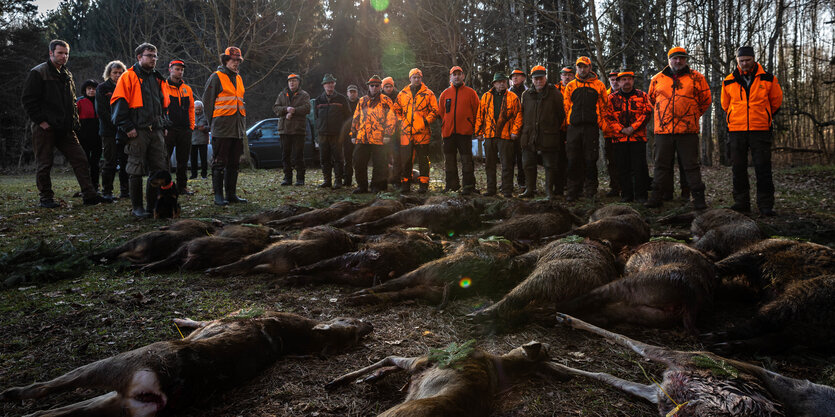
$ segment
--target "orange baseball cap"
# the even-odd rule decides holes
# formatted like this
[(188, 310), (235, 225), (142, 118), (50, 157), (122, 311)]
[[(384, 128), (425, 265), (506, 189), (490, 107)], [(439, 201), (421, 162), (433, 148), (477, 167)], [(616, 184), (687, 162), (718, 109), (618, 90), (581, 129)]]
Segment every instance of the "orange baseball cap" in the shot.
[(295, 73), (290, 73), (287, 78), (288, 82), (291, 79), (300, 79), (300, 76)]
[(531, 76), (533, 77), (546, 76), (547, 73), (545, 67), (540, 65), (536, 65), (538, 66), (534, 66), (531, 70)]
[(519, 69), (512, 70), (511, 77), (514, 75), (521, 75), (525, 77), (527, 77), (527, 74), (523, 72), (523, 71)]
[(379, 85), (383, 82), (382, 81), (378, 75), (372, 75), (372, 77), (368, 80), (366, 84), (369, 85), (375, 84)]
[(633, 71), (622, 71), (617, 74), (617, 77), (618, 79), (625, 76), (631, 77), (635, 78), (633, 77), (635, 76)]
[(672, 48), (668, 51), (668, 58), (671, 58), (677, 56), (689, 57), (689, 56), (686, 51), (685, 48), (677, 46)]
[(568, 66), (563, 68), (562, 67), (561, 73), (573, 73), (575, 72), (574, 68)]
[(454, 66), (450, 69), (449, 74), (451, 75), (456, 71), (461, 71), (463, 74), (463, 69), (459, 66)]
[(225, 49), (224, 54), (236, 60), (243, 61), (242, 54), (240, 48), (234, 46), (230, 46)]
[(581, 56), (576, 60), (575, 65), (583, 64), (589, 66), (591, 66), (591, 61), (589, 57), (585, 56)]
[(185, 68), (185, 65), (183, 61), (178, 59), (177, 59), (170, 61), (169, 66), (170, 69), (172, 66), (179, 65)]

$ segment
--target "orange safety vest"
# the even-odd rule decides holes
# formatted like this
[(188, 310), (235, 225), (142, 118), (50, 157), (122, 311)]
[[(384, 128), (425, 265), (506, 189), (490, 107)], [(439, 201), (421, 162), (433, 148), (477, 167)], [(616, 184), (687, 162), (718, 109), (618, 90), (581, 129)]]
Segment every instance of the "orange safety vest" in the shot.
[(213, 114), (213, 118), (224, 116), (231, 116), (238, 112), (243, 116), (246, 116), (245, 105), (243, 100), (245, 89), (240, 75), (236, 75), (236, 84), (233, 85), (228, 75), (221, 71), (215, 71), (221, 84), (223, 90), (216, 96)]

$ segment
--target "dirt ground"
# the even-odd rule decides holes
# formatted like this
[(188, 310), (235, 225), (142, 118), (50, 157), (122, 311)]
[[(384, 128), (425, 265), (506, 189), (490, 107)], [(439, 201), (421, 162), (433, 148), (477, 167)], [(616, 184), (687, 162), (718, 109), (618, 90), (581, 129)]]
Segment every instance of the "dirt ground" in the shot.
[[(551, 356), (561, 363), (591, 371), (604, 371), (626, 379), (647, 383), (641, 368), (660, 381), (660, 368), (622, 348), (592, 336), (561, 327), (549, 320), (525, 326), (509, 334), (487, 335), (463, 317), (490, 300), (480, 297), (455, 300), (444, 308), (418, 303), (373, 307), (351, 307), (341, 302), (354, 288), (335, 286), (285, 287), (271, 276), (213, 277), (191, 273), (145, 274), (118, 267), (92, 267), (79, 278), (43, 284), (30, 284), (0, 290), (0, 389), (49, 379), (87, 363), (160, 340), (180, 338), (171, 318), (213, 319), (239, 308), (254, 307), (293, 312), (321, 320), (342, 316), (359, 317), (374, 324), (374, 330), (358, 348), (337, 355), (284, 358), (242, 387), (208, 396), (182, 416), (372, 416), (403, 400), (409, 376), (397, 373), (373, 384), (349, 385), (327, 392), (322, 386), (331, 379), (391, 355), (418, 356), (451, 343), (476, 339), (479, 348), (499, 354), (532, 340), (548, 343)], [(164, 223), (130, 220), (128, 202), (98, 207), (80, 207), (80, 200), (69, 197), (77, 186), (66, 172), (52, 174), (57, 194), (66, 205), (54, 211), (38, 210), (33, 175), (0, 176), (0, 253), (13, 249), (27, 239), (67, 240), (82, 248), (106, 248)], [(576, 378), (563, 382), (537, 376), (513, 386), (497, 396), (495, 416), (658, 416), (653, 406), (598, 383)], [(769, 236), (794, 236), (835, 247), (835, 169), (815, 167), (775, 170), (778, 217), (755, 219)], [(221, 208), (211, 206), (209, 181), (192, 182), (197, 195), (184, 199), (184, 217), (230, 220), (288, 203), (321, 205), (349, 195), (348, 191), (333, 192), (316, 189), (321, 172), (308, 171), (308, 187), (278, 187), (279, 173), (264, 170), (244, 172), (241, 182), (242, 195), (252, 201), (249, 205)], [(770, 356), (738, 356), (786, 375), (834, 385), (835, 381), (835, 355), (801, 349)], [(610, 329), (646, 342), (682, 349), (702, 349), (704, 345), (681, 329), (645, 329), (621, 325)], [(718, 303), (698, 324), (701, 331), (719, 330), (751, 314), (753, 308), (729, 299)], [(0, 405), (3, 416), (16, 416), (85, 399), (100, 393), (80, 390), (37, 401)], [(730, 206), (730, 168), (704, 168), (709, 204), (714, 207)], [(654, 211), (635, 205), (651, 222), (660, 216), (686, 211), (684, 204), (675, 200)], [(601, 197), (595, 202), (586, 201), (566, 206), (584, 216), (593, 209), (616, 199)], [(686, 233), (686, 227), (660, 227), (652, 222), (653, 235)], [(442, 178), (442, 172), (432, 171), (433, 180)], [(442, 184), (433, 182), (433, 191), (441, 190)], [(477, 174), (483, 190), (483, 170)]]

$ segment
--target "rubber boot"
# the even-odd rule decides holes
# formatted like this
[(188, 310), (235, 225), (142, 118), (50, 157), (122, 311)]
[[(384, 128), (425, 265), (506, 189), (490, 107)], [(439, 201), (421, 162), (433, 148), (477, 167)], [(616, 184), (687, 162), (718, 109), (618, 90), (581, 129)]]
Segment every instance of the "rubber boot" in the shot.
[(332, 170), (323, 168), (323, 183), (318, 187), (321, 188), (331, 188), (332, 186), (332, 180), (331, 171)]
[(131, 214), (136, 217), (141, 219), (148, 218), (150, 215), (143, 206), (142, 183), (142, 177), (137, 175), (131, 175), (129, 178), (129, 192), (132, 208)]
[(212, 181), (214, 196), (214, 204), (220, 206), (224, 206), (228, 204), (228, 201), (224, 199), (223, 191), (224, 175), (224, 169), (212, 169)]
[(553, 182), (552, 178), (553, 174), (552, 169), (545, 169), (545, 183), (546, 197), (548, 201), (554, 199)]
[(520, 198), (533, 198), (536, 193), (536, 177), (535, 172), (531, 173), (526, 172), (525, 176), (526, 176), (525, 192), (519, 195)]
[(102, 198), (113, 201), (114, 200), (113, 191), (113, 184), (115, 177), (115, 172), (111, 172), (103, 169), (102, 176)]
[(695, 210), (706, 210), (707, 206), (705, 199), (705, 194), (703, 190), (701, 191), (691, 191), (693, 199), (693, 206)]
[(305, 183), (305, 176), (303, 172), (297, 172), (297, 177), (296, 181), (294, 185), (297, 186), (303, 186)]
[(428, 193), (429, 188), (429, 184), (427, 183), (420, 183), (418, 193), (420, 194), (424, 194)]
[(239, 198), (236, 194), (236, 190), (238, 177), (239, 173), (235, 170), (230, 169), (226, 169), (224, 176), (226, 196), (226, 200), (231, 204), (240, 203), (247, 203), (246, 199)]
[(401, 194), (409, 194), (411, 191), (411, 186), (410, 182), (404, 181), (400, 184), (401, 191), (400, 189)]

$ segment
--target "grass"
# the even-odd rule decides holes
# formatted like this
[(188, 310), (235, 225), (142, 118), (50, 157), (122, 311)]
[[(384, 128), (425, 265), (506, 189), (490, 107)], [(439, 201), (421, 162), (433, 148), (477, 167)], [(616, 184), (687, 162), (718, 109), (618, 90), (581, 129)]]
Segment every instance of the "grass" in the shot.
[[(354, 289), (336, 286), (284, 287), (268, 276), (214, 277), (192, 273), (144, 274), (116, 266), (93, 266), (80, 276), (70, 280), (0, 289), (0, 389), (52, 378), (75, 367), (160, 340), (180, 338), (171, 318), (214, 319), (237, 309), (274, 309), (299, 313), (320, 320), (348, 314), (370, 320), (376, 329), (362, 347), (329, 360), (318, 358), (282, 360), (247, 385), (218, 395), (184, 415), (372, 416), (404, 399), (399, 389), (409, 380), (405, 374), (394, 375), (372, 385), (352, 386), (325, 393), (323, 383), (339, 375), (390, 355), (414, 356), (474, 337), (479, 347), (498, 354), (534, 339), (550, 344), (552, 356), (569, 365), (597, 371), (605, 371), (639, 382), (643, 377), (633, 354), (568, 329), (528, 325), (511, 334), (486, 336), (476, 331), (462, 316), (487, 300), (483, 298), (454, 301), (442, 311), (427, 305), (409, 303), (387, 307), (346, 307), (339, 301)], [(53, 169), (54, 194), (63, 207), (52, 210), (39, 209), (33, 174), (0, 176), (0, 252), (8, 252), (30, 240), (67, 241), (87, 252), (110, 247), (168, 222), (132, 219), (128, 202), (88, 207), (72, 196), (78, 186), (66, 168)], [(504, 392), (495, 416), (607, 415), (616, 416), (655, 416), (658, 412), (651, 406), (593, 382), (575, 378), (567, 383), (540, 378), (516, 385)], [(812, 167), (775, 170), (778, 218), (756, 218), (772, 234), (805, 238), (835, 246), (835, 167)], [(372, 196), (351, 197), (350, 190), (333, 191), (316, 188), (322, 178), (319, 170), (308, 170), (306, 187), (280, 187), (281, 173), (275, 170), (243, 171), (238, 195), (251, 201), (248, 205), (213, 206), (210, 180), (193, 180), (188, 184), (197, 194), (182, 198), (183, 217), (231, 220), (289, 203), (321, 207), (343, 198), (366, 200)], [(833, 357), (807, 357), (790, 354), (747, 360), (768, 362), (771, 369), (815, 381), (832, 382)], [(701, 349), (700, 343), (679, 331), (628, 328), (617, 329), (643, 341), (686, 349)], [(703, 170), (708, 188), (708, 201), (713, 207), (730, 206), (730, 168), (707, 168)], [(18, 415), (92, 396), (86, 391), (19, 405), (1, 403), (0, 415)], [(654, 211), (633, 205), (650, 219), (686, 209), (677, 201)], [(601, 197), (596, 203), (586, 200), (567, 206), (584, 217), (592, 209), (615, 200)], [(431, 188), (435, 193), (443, 187), (443, 171), (433, 168)], [(478, 188), (485, 189), (482, 164), (477, 170)], [(659, 368), (643, 363), (657, 379)]]

